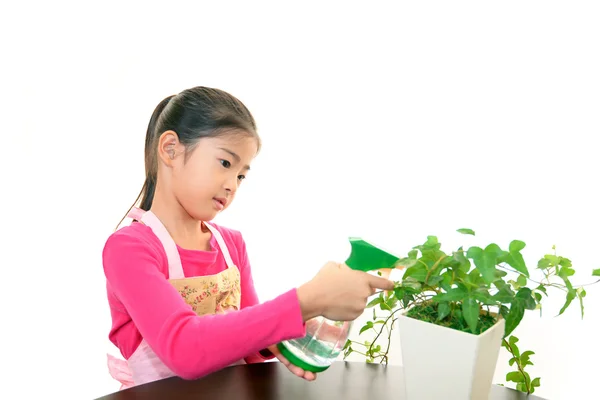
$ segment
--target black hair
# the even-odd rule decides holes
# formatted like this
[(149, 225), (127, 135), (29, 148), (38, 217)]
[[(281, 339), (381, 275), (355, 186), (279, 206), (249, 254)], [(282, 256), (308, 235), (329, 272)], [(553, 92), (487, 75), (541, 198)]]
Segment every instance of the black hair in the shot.
[(164, 131), (174, 131), (178, 136), (179, 141), (186, 147), (186, 158), (200, 139), (208, 137), (216, 137), (237, 132), (256, 138), (259, 149), (261, 145), (259, 137), (257, 133), (255, 120), (248, 109), (240, 100), (228, 93), (219, 89), (197, 86), (183, 91), (176, 95), (168, 96), (157, 105), (150, 119), (147, 130), (145, 142), (145, 166), (146, 178), (139, 195), (134, 204), (141, 200), (139, 207), (144, 210), (149, 210), (152, 204), (156, 188), (158, 165), (158, 140)]

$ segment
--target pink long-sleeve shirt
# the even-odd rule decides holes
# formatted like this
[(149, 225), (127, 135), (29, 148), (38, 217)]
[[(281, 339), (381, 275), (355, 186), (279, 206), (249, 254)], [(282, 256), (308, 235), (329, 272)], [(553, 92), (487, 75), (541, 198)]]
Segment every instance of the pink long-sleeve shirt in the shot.
[[(235, 264), (240, 269), (241, 281), (241, 310), (229, 314), (197, 316), (168, 281), (168, 264), (166, 254), (161, 243), (148, 226), (136, 222), (111, 234), (103, 250), (103, 264), (107, 282), (107, 293), (112, 319), (109, 339), (120, 349), (122, 356), (129, 359), (143, 338), (167, 367), (183, 379), (195, 379), (243, 359), (248, 363), (260, 362), (267, 359), (258, 352), (283, 340), (305, 336), (305, 328), (295, 288), (271, 300), (260, 304), (254, 286), (244, 240), (239, 232), (213, 224), (221, 233)], [(213, 236), (210, 242), (212, 251), (187, 250), (177, 246), (186, 277), (216, 274), (227, 268), (226, 263)]]

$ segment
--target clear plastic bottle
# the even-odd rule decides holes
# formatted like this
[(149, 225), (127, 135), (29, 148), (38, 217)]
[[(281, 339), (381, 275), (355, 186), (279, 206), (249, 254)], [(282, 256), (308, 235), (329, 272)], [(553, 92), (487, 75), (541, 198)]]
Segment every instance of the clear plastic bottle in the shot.
[[(335, 362), (345, 345), (353, 322), (349, 321), (333, 321), (320, 316), (306, 322), (306, 337), (280, 342), (278, 347), (283, 356), (293, 364), (311, 372), (321, 372), (327, 369)], [(350, 268), (366, 272), (382, 269), (394, 268), (395, 264), (400, 258), (358, 237), (350, 237), (351, 253), (345, 264)]]
[(346, 343), (352, 323), (351, 321), (332, 321), (323, 317), (316, 317), (306, 322), (306, 335), (302, 338), (284, 341), (278, 344), (278, 347), (281, 352), (291, 363), (311, 372), (321, 372), (330, 367), (332, 363), (336, 361)]

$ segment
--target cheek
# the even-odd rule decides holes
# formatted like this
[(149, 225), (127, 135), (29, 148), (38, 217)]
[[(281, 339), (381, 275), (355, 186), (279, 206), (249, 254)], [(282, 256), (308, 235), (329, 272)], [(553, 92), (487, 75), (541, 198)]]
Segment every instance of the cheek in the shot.
[(175, 173), (173, 177), (173, 188), (176, 196), (181, 203), (187, 203), (195, 201), (195, 198), (203, 191), (203, 187), (202, 183), (206, 181), (196, 174), (189, 168), (182, 168)]

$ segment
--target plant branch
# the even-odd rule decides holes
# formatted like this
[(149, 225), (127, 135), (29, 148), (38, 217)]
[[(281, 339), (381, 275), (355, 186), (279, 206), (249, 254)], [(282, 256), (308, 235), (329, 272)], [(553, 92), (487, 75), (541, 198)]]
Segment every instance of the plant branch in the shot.
[(521, 365), (519, 358), (516, 356), (507, 340), (504, 338), (503, 340), (506, 345), (506, 347), (513, 357), (520, 373), (523, 375), (523, 381), (524, 381), (527, 392), (527, 394), (531, 394), (531, 391), (530, 384), (527, 379), (524, 371)]
[(402, 310), (402, 308), (398, 308), (390, 313), (390, 314), (385, 320), (382, 327), (379, 332), (374, 339), (370, 346), (369, 351), (371, 351), (373, 345), (381, 335), (383, 331), (383, 330), (389, 321), (393, 316), (395, 313), (401, 310)]

